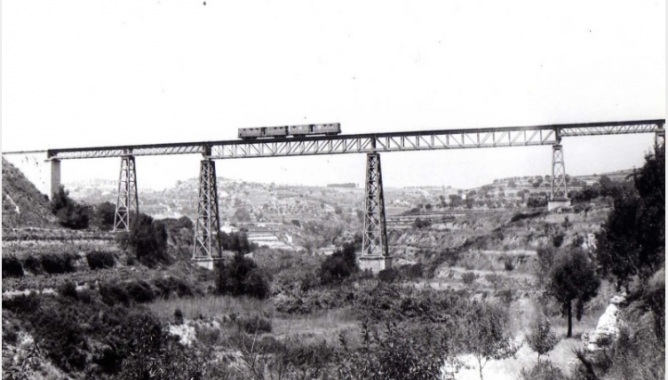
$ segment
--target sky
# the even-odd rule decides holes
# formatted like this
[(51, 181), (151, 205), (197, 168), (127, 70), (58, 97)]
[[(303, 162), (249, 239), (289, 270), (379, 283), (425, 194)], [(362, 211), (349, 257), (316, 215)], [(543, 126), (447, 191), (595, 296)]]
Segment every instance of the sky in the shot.
[[(217, 1), (122, 0), (102, 2), (87, 1), (10, 0), (2, 1), (2, 151), (74, 147), (234, 139), (239, 127), (339, 122), (344, 133), (510, 126), (665, 118), (665, 3), (661, 1), (363, 1)], [(431, 186), (476, 187), (501, 177), (551, 174), (550, 146), (497, 149), (459, 150), (382, 154), (384, 186)], [(339, 155), (217, 161), (217, 175), (248, 181), (311, 185), (364, 181), (365, 155)], [(654, 138), (650, 134), (563, 139), (566, 170), (571, 175), (599, 173), (641, 166)], [(138, 187), (161, 188), (198, 175), (200, 156), (137, 157)], [(62, 181), (118, 178), (120, 159), (63, 161)]]

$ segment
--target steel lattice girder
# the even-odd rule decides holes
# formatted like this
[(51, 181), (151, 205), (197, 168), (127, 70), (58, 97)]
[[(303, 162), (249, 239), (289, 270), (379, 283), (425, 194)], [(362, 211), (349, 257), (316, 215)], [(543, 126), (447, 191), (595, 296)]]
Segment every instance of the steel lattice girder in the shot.
[(388, 252), (384, 198), (382, 183), (382, 174), (380, 160), (380, 155), (376, 153), (371, 153), (367, 155), (367, 167), (366, 180), (364, 228), (362, 256), (388, 256)]
[(130, 228), (130, 214), (133, 210), (138, 217), (139, 213), (139, 206), (137, 186), (135, 160), (133, 156), (126, 155), (121, 157), (121, 165), (119, 178), (118, 193), (114, 221), (114, 230), (122, 229), (128, 231)]
[(210, 258), (214, 257), (218, 258), (222, 256), (221, 248), (219, 238), (219, 231), (220, 229), (215, 162), (209, 159), (205, 159), (201, 161), (200, 168), (198, 205), (198, 215), (195, 230), (195, 235), (193, 251), (193, 259)]
[(362, 153), (448, 149), (459, 149), (505, 147), (551, 145), (559, 143), (558, 136), (565, 137), (663, 132), (664, 119), (654, 120), (546, 125), (538, 126), (416, 131), (329, 136), (285, 137), (271, 139), (214, 141), (84, 148), (52, 149), (47, 151), (48, 158), (69, 159), (116, 157), (126, 154), (137, 156), (189, 154), (205, 154), (209, 149), (212, 153), (211, 158), (219, 159), (330, 154)]
[(568, 192), (565, 167), (563, 151), (563, 147), (557, 144), (553, 146), (552, 178), (551, 193), (551, 200), (560, 200), (567, 199), (568, 195)]

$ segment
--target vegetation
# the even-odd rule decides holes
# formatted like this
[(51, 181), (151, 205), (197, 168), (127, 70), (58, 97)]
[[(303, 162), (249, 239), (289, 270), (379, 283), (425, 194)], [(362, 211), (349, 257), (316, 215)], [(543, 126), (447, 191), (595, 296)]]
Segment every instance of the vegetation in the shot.
[(626, 191), (618, 191), (615, 197), (613, 210), (603, 227), (602, 232), (597, 236), (598, 242), (597, 256), (603, 275), (613, 275), (619, 287), (623, 285), (628, 288), (630, 277), (637, 276), (646, 281), (665, 262), (665, 148), (657, 148), (654, 153), (647, 156), (645, 165), (635, 177), (634, 188)]
[(596, 296), (600, 283), (596, 270), (595, 264), (591, 261), (585, 252), (579, 249), (572, 249), (571, 251), (558, 257), (552, 269), (548, 286), (548, 292), (558, 301), (561, 306), (561, 312), (567, 318), (568, 324), (567, 338), (572, 337), (572, 326), (573, 302), (575, 302), (576, 314), (577, 321), (581, 319), (584, 311), (584, 307), (586, 303)]
[(321, 284), (325, 285), (329, 284), (338, 283), (351, 276), (359, 270), (356, 260), (356, 256), (355, 252), (356, 248), (355, 244), (351, 243), (345, 243), (342, 250), (338, 250), (324, 260), (319, 270), (319, 276)]
[(121, 245), (127, 249), (130, 249), (139, 262), (149, 267), (153, 267), (159, 264), (166, 264), (170, 262), (167, 252), (167, 230), (165, 224), (161, 221), (154, 221), (152, 217), (144, 214), (139, 214), (135, 219), (131, 218), (130, 232), (123, 232), (118, 238)]
[(79, 204), (70, 198), (68, 192), (66, 192), (63, 186), (61, 186), (53, 195), (51, 202), (51, 209), (54, 215), (56, 215), (60, 224), (66, 228), (75, 229), (84, 229), (89, 227), (90, 210), (86, 207)]
[(231, 263), (226, 264), (222, 261), (217, 262), (216, 292), (221, 295), (242, 296), (247, 296), (262, 299), (267, 298), (270, 294), (270, 287), (268, 277), (257, 265), (253, 260), (244, 256), (241, 252), (237, 252), (234, 257)]

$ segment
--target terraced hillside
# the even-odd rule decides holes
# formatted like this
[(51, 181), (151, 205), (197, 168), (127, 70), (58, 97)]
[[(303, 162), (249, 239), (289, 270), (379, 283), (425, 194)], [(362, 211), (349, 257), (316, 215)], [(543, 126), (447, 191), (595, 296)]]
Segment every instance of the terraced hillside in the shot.
[(51, 227), (55, 225), (55, 219), (50, 210), (47, 197), (43, 194), (13, 165), (3, 158), (2, 161), (2, 223), (3, 229), (7, 228), (22, 227)]

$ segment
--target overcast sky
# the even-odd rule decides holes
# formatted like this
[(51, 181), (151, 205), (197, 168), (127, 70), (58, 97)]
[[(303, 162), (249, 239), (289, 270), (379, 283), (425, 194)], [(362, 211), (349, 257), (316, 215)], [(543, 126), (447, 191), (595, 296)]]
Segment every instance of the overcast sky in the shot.
[[(665, 3), (661, 1), (415, 1), (215, 1), (130, 1), (9, 0), (2, 3), (2, 151), (68, 147), (234, 139), (238, 127), (340, 122), (344, 133), (482, 127), (665, 118)], [(386, 186), (427, 185), (476, 186), (504, 176), (550, 174), (551, 147), (522, 148), (382, 154), (383, 178)], [(217, 161), (218, 175), (252, 181), (321, 185), (334, 182), (364, 182), (365, 155), (332, 156)], [(563, 139), (567, 173), (571, 175), (597, 173), (640, 166), (654, 139), (650, 134), (621, 136)], [(163, 187), (198, 174), (198, 156), (137, 158), (139, 186)], [(64, 161), (63, 181), (118, 177), (119, 159)]]

